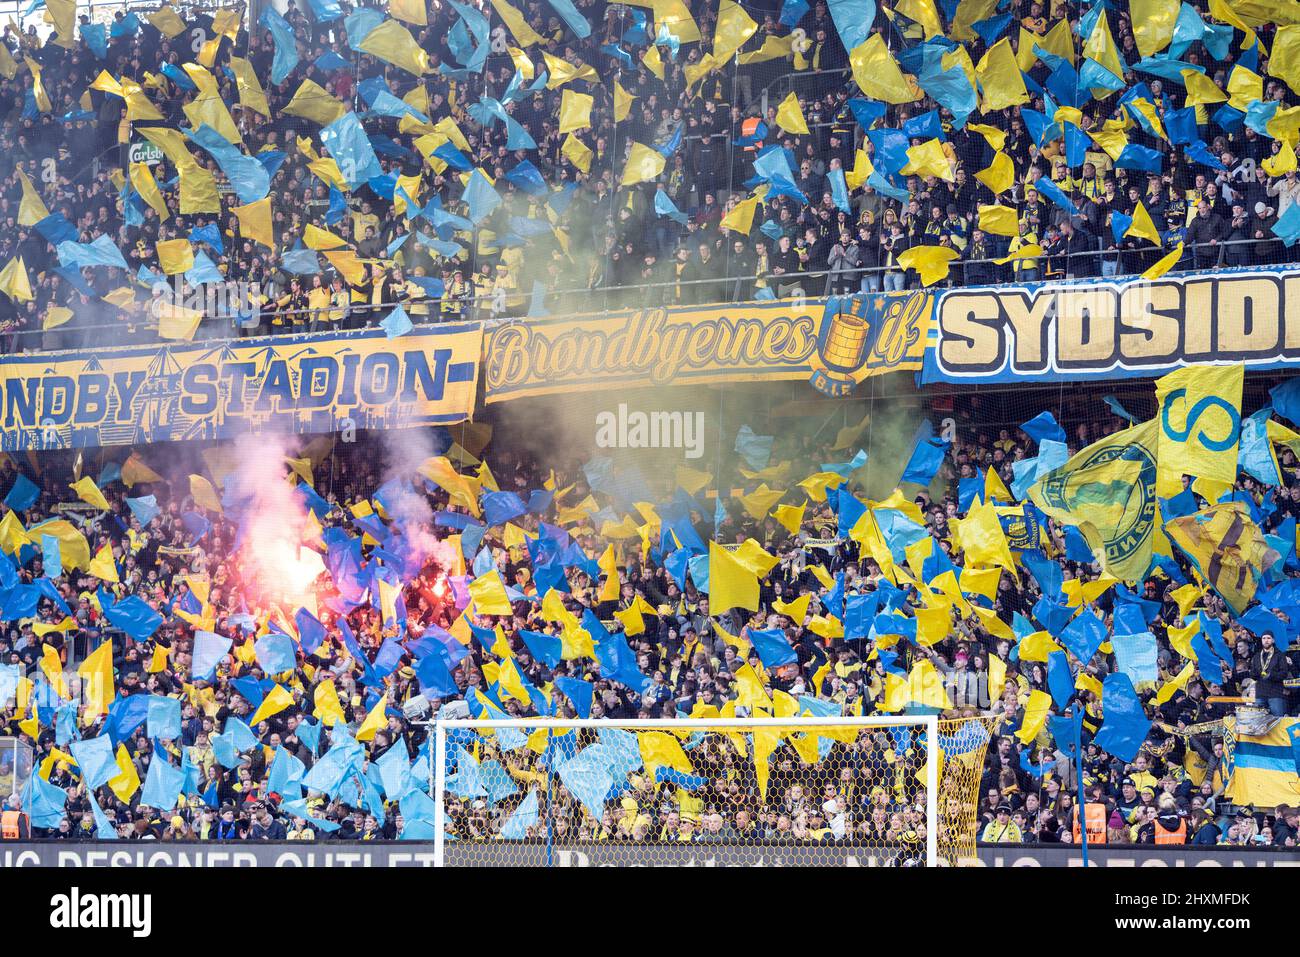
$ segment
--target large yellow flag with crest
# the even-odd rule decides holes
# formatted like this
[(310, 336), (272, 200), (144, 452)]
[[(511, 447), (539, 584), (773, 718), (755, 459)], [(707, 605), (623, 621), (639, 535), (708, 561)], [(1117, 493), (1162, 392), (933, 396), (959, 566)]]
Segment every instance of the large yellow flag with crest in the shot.
[(1029, 490), (1031, 501), (1048, 515), (1065, 524), (1077, 526), (1094, 552), (1101, 555), (1104, 571), (1121, 580), (1134, 581), (1142, 577), (1150, 564), (1157, 509), (1156, 474), (1157, 421), (1151, 421), (1122, 431), (1090, 445), (1037, 481)]

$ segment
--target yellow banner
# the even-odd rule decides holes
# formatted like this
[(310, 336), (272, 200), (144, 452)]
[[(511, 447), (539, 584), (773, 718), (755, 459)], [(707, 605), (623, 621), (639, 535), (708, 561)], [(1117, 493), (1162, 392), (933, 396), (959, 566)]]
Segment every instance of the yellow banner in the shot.
[(475, 403), (482, 334), (477, 322), (417, 329), (391, 340), (378, 330), (240, 340), (236, 343), (165, 345), (7, 356), (0, 360), (0, 388), (3, 398), (0, 445), (5, 450), (96, 446), (172, 440), (228, 438), (255, 431), (301, 434), (458, 423), (471, 416)]
[(864, 378), (886, 372), (920, 370), (933, 309), (933, 297), (927, 291), (876, 294), (803, 302), (750, 303), (696, 308), (662, 308), (570, 318), (530, 319), (499, 326), (485, 334), (486, 403), (565, 392), (586, 387), (608, 388), (806, 379), (826, 395), (847, 396)]

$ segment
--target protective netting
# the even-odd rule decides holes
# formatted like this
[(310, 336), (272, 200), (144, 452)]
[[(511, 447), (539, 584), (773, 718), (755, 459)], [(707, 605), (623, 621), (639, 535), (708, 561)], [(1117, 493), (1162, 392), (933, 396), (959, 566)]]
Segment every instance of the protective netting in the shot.
[(938, 863), (949, 866), (964, 866), (977, 863), (976, 841), (979, 822), (977, 812), (980, 782), (995, 717), (976, 716), (939, 721), (938, 740), (943, 759), (941, 766), (937, 805), (938, 825)]
[(938, 864), (955, 864), (974, 854), (975, 804), (980, 766), (989, 737), (984, 719), (940, 722), (939, 798), (929, 810), (925, 784), (929, 749), (924, 716), (913, 723), (883, 725), (870, 718), (834, 726), (698, 726), (662, 730), (652, 721), (636, 727), (497, 728), (457, 727), (447, 729), (444, 800), (446, 835), (444, 863), (456, 866), (717, 865), (923, 866), (927, 859), (927, 833), (938, 814)]

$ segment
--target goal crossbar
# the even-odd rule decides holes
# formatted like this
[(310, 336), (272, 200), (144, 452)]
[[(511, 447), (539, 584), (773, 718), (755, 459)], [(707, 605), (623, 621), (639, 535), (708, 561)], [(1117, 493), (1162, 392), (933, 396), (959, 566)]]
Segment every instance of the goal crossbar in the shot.
[(430, 791), (435, 803), (434, 840), (436, 866), (445, 866), (446, 836), (445, 782), (446, 778), (448, 730), (459, 729), (493, 731), (498, 729), (529, 730), (617, 729), (643, 731), (704, 730), (754, 730), (766, 728), (805, 729), (839, 727), (877, 728), (898, 727), (924, 728), (926, 735), (926, 865), (938, 865), (939, 716), (932, 715), (861, 716), (808, 716), (733, 718), (621, 719), (559, 719), (553, 718), (491, 719), (434, 719), (434, 760), (430, 762)]

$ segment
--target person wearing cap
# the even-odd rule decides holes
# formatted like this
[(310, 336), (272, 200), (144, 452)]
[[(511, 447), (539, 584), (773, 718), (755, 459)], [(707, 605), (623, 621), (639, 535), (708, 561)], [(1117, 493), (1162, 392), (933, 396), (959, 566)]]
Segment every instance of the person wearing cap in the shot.
[(1192, 819), (1195, 829), (1190, 843), (1199, 846), (1211, 846), (1219, 843), (1222, 833), (1212, 810), (1202, 808), (1194, 814)]
[(1001, 803), (995, 808), (995, 819), (986, 825), (980, 837), (980, 841), (987, 843), (1023, 843), (1023, 836), (1020, 829), (1011, 819), (1012, 810), (1009, 804)]
[(1120, 795), (1116, 802), (1116, 809), (1124, 820), (1129, 820), (1133, 814), (1142, 803), (1134, 778), (1126, 776), (1122, 780), (1120, 786)]

